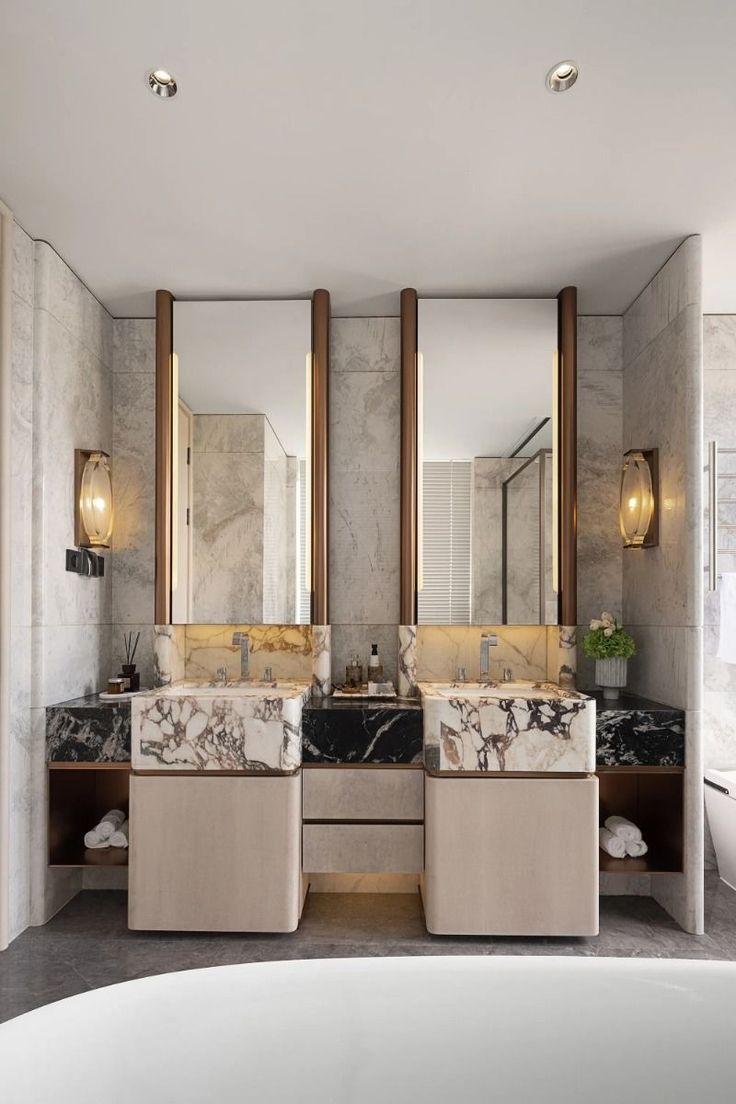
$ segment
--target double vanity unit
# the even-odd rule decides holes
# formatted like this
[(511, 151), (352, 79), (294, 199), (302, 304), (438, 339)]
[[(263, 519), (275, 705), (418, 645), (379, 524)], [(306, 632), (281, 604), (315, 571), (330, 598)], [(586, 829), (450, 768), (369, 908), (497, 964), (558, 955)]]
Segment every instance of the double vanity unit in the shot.
[[(389, 701), (312, 699), (306, 681), (250, 681), (218, 685), (181, 682), (111, 706), (93, 697), (47, 710), (47, 736), (51, 777), (116, 777), (130, 786), (129, 921), (131, 929), (287, 932), (297, 928), (309, 884), (330, 875), (407, 874), (420, 886), (428, 930), (447, 935), (595, 935), (598, 923), (599, 783), (610, 793), (612, 776), (630, 788), (636, 772), (682, 778), (682, 717), (677, 711), (625, 699), (597, 714), (595, 698), (548, 683), (419, 683), (420, 698)], [(94, 816), (108, 800), (124, 804), (127, 795), (101, 791)], [(127, 711), (130, 762), (107, 757), (121, 754)], [(642, 764), (649, 748), (661, 764)], [(104, 852), (87, 852), (86, 857), (96, 862)], [(68, 834), (83, 825), (67, 823)]]

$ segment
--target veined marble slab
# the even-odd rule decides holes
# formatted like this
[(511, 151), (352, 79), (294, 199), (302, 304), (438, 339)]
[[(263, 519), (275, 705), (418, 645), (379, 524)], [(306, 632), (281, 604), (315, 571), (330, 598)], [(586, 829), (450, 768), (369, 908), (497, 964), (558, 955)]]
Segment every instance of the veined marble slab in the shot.
[(503, 683), (489, 681), (473, 683), (420, 683), (424, 715), (424, 765), (432, 771), (525, 772), (581, 773), (594, 771), (596, 759), (595, 700), (586, 695), (545, 682), (527, 683)]
[(95, 694), (46, 707), (46, 759), (50, 761), (95, 763), (116, 762), (126, 762), (130, 760), (130, 699), (120, 702), (99, 701), (99, 694)]
[(229, 771), (292, 773), (301, 767), (301, 720), (303, 707), (310, 695), (309, 682), (229, 682), (223, 685), (186, 682), (152, 691), (131, 700), (132, 767), (141, 770)]

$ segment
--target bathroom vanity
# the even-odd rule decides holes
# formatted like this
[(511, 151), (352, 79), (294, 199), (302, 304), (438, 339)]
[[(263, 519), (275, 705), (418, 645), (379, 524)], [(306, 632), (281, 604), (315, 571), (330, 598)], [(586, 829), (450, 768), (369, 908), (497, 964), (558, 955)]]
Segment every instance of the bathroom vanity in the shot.
[(598, 784), (595, 775), (595, 702), (585, 695), (550, 684), (489, 683), (420, 684), (424, 712), (426, 824), (425, 863), (422, 886), (427, 928), (437, 934), (492, 935), (595, 935), (598, 930)]
[[(591, 934), (595, 920), (598, 863), (607, 874), (664, 873), (682, 868), (684, 714), (679, 710), (624, 694), (616, 703), (550, 686), (523, 684), (422, 684), (422, 699), (383, 701), (310, 698), (307, 684), (292, 680), (267, 685), (255, 680), (245, 685), (209, 686), (192, 682), (141, 695), (135, 707), (134, 775), (131, 771), (131, 702), (109, 703), (95, 695), (47, 708), (47, 755), (49, 762), (49, 862), (62, 866), (127, 865), (130, 853), (130, 926), (158, 930), (292, 930), (297, 926), (306, 889), (334, 876), (401, 875), (421, 886), (429, 930), (449, 934)], [(597, 851), (597, 826), (610, 812), (624, 812), (643, 827), (651, 848), (646, 858), (615, 860)], [(131, 784), (131, 850), (84, 851), (82, 835), (109, 807), (127, 808)], [(531, 693), (546, 729), (529, 730)], [(506, 732), (505, 718), (511, 718), (509, 738), (488, 740), (489, 730)], [(591, 745), (590, 725), (595, 704), (595, 740)]]
[(138, 696), (132, 701), (131, 862), (129, 893), (129, 927), (136, 929), (287, 932), (297, 928), (303, 902), (301, 863), (301, 713), (310, 691), (308, 683), (286, 682), (204, 685), (185, 682)]

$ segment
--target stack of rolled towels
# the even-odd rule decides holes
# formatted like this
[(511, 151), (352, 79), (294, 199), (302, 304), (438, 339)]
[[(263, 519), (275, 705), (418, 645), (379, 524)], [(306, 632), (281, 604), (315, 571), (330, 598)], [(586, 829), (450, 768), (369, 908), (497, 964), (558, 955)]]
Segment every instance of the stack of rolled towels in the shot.
[(637, 825), (624, 817), (614, 815), (607, 818), (599, 831), (599, 840), (600, 848), (612, 857), (617, 858), (635, 857), (640, 858), (647, 854), (648, 848)]
[(85, 834), (84, 839), (85, 847), (89, 849), (103, 849), (111, 847), (120, 848), (127, 848), (129, 843), (128, 837), (129, 833), (128, 819), (123, 811), (116, 809), (109, 810), (96, 826)]

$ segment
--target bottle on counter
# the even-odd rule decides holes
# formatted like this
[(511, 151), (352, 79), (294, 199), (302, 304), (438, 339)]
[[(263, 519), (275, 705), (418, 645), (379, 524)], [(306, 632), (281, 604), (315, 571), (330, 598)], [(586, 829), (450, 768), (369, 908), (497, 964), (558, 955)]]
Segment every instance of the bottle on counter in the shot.
[(350, 663), (346, 668), (346, 686), (353, 688), (361, 688), (363, 683), (363, 668), (358, 654), (354, 653)]
[(368, 681), (374, 683), (379, 683), (383, 681), (383, 667), (380, 662), (377, 643), (371, 644), (371, 652), (368, 663)]

